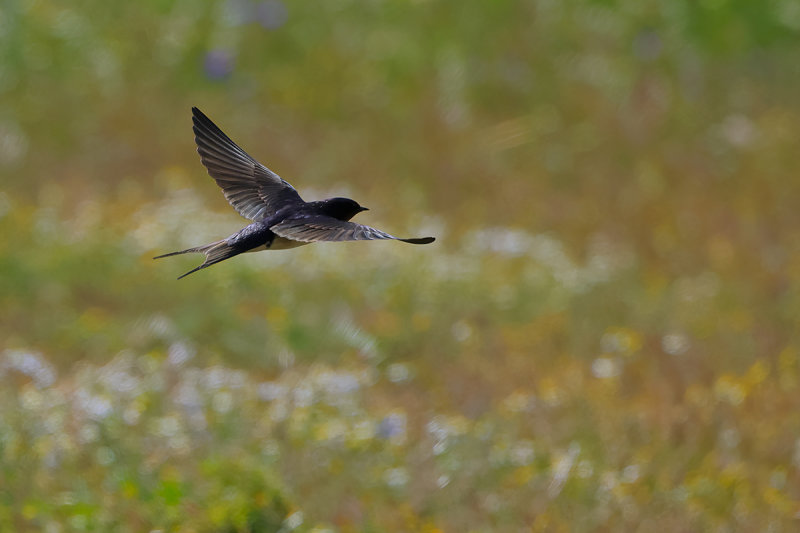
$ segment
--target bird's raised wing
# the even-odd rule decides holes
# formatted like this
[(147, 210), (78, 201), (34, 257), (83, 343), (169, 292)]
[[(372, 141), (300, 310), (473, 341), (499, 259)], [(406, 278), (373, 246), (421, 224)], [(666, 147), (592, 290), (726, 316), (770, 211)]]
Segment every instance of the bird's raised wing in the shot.
[(414, 244), (427, 244), (434, 241), (434, 237), (416, 238), (399, 238), (371, 227), (322, 215), (313, 216), (286, 220), (269, 228), (278, 236), (301, 242), (372, 240), (381, 240), (392, 239)]
[(243, 216), (252, 220), (259, 220), (277, 212), (280, 208), (292, 203), (302, 203), (300, 196), (290, 184), (246, 153), (224, 133), (204, 114), (197, 108), (193, 106), (193, 129), (198, 150), (203, 164), (222, 190), (229, 203)]

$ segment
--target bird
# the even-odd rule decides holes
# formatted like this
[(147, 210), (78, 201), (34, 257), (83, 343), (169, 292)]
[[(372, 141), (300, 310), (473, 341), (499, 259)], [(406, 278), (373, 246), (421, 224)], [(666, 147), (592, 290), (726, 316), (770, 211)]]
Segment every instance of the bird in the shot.
[(322, 241), (395, 240), (413, 244), (428, 244), (434, 241), (435, 237), (399, 238), (377, 229), (350, 221), (355, 215), (369, 209), (349, 198), (337, 197), (307, 202), (302, 199), (296, 189), (278, 175), (249, 155), (231, 139), (197, 107), (192, 107), (193, 132), (202, 164), (221, 189), (228, 202), (239, 214), (253, 222), (224, 239), (204, 245), (156, 256), (154, 260), (189, 253), (203, 253), (206, 257), (202, 264), (177, 278), (181, 279), (193, 273), (243, 253), (267, 250), (287, 249)]

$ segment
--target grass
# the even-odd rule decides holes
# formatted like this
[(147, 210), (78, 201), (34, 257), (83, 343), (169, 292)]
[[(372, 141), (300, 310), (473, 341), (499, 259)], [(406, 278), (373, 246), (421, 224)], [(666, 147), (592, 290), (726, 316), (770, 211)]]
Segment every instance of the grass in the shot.
[[(790, 2), (777, 2), (754, 13), (743, 3), (673, 3), (669, 9), (626, 2), (520, 2), (469, 4), (199, 3), (190, 10), (177, 2), (90, 5), (84, 10), (35, 3), (10, 5), (0, 36), (0, 265), (0, 531), (293, 531), (793, 531), (797, 522), (800, 347), (796, 324), (800, 307), (800, 188), (793, 172), (798, 128), (797, 26)], [(437, 242), (421, 248), (395, 243), (320, 244), (283, 252), (247, 254), (175, 282), (200, 259), (189, 256), (152, 261), (153, 255), (222, 238), (245, 223), (226, 204), (192, 152), (189, 106), (198, 105), (248, 151), (294, 184), (306, 199), (345, 194), (372, 208), (358, 219), (399, 235), (436, 234)]]

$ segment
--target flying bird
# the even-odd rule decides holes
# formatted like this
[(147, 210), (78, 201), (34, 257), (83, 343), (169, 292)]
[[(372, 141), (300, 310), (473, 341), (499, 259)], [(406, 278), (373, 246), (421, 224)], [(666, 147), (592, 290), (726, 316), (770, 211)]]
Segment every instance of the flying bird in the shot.
[(434, 241), (434, 237), (412, 238), (399, 238), (371, 227), (349, 221), (358, 213), (367, 210), (352, 199), (337, 197), (319, 201), (305, 202), (292, 185), (253, 158), (235, 143), (200, 110), (193, 106), (193, 128), (198, 153), (210, 176), (214, 179), (233, 208), (252, 223), (226, 238), (212, 243), (158, 256), (153, 259), (189, 253), (205, 253), (205, 261), (199, 266), (182, 275), (178, 279), (242, 253), (266, 250), (287, 249), (319, 241), (396, 240), (413, 244), (427, 244)]

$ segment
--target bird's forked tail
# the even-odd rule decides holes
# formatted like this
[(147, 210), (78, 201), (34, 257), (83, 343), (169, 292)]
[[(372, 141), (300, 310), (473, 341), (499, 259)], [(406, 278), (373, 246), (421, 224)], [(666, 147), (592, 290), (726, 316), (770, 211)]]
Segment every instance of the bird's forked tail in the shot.
[(229, 245), (225, 239), (206, 245), (160, 255), (152, 259), (158, 259), (171, 256), (189, 253), (201, 253), (205, 254), (205, 261), (199, 266), (178, 277), (180, 279), (190, 274), (234, 256), (242, 252)]

